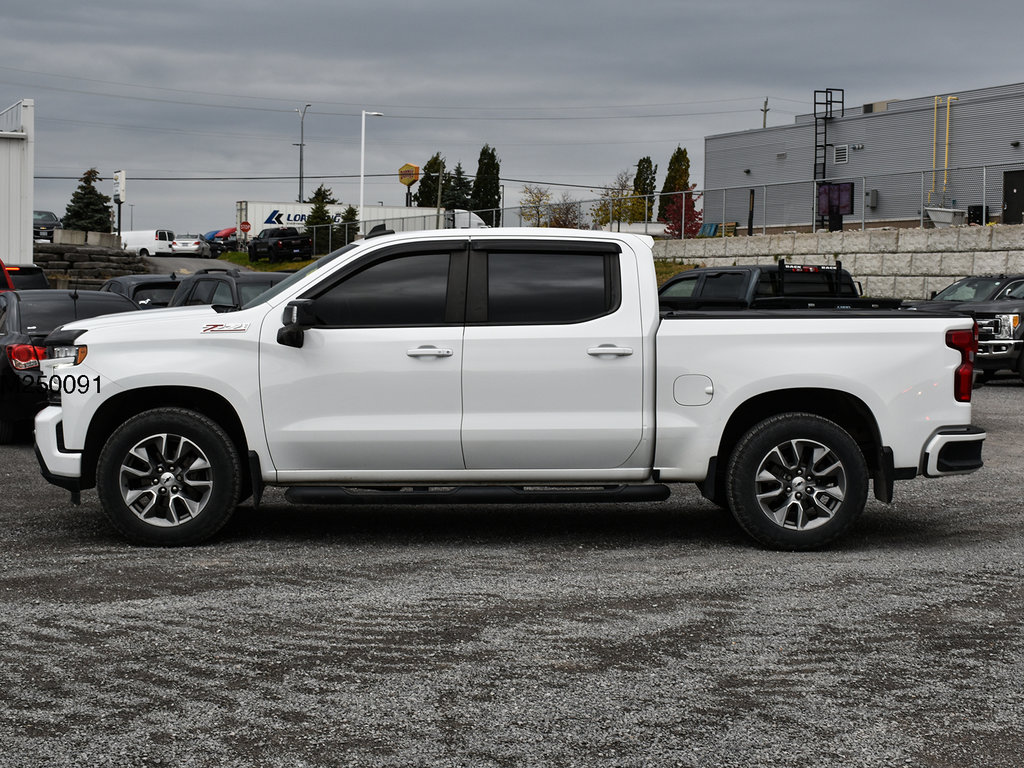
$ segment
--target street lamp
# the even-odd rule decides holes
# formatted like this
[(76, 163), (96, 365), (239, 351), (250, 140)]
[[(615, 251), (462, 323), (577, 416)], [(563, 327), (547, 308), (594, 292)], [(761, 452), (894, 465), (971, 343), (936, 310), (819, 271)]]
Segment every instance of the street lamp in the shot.
[(366, 116), (383, 116), (383, 113), (371, 111), (362, 110), (361, 140), (360, 175), (359, 198), (359, 207), (358, 211), (359, 219), (359, 230), (363, 235), (363, 211), (364, 189), (365, 161), (365, 136)]
[(306, 111), (312, 104), (306, 104), (300, 111), (297, 107), (295, 111), (300, 114), (300, 141), (298, 145), (299, 149), (299, 170), (298, 193), (298, 202), (303, 202), (303, 180), (304, 176), (303, 165), (304, 139), (304, 119)]

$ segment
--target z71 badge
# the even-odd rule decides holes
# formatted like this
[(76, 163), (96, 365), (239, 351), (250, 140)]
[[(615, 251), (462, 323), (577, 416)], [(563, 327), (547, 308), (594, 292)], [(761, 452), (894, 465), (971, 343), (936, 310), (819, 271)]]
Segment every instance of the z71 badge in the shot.
[(210, 323), (205, 325), (202, 329), (201, 333), (229, 333), (246, 332), (250, 325), (249, 321), (244, 323)]

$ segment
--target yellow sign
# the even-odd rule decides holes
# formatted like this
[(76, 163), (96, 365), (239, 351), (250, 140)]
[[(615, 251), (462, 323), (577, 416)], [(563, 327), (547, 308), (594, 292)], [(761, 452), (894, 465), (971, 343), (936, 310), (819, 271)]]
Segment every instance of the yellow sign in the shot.
[(420, 168), (415, 165), (407, 163), (400, 168), (398, 172), (400, 182), (408, 187), (415, 183), (419, 180), (419, 174)]

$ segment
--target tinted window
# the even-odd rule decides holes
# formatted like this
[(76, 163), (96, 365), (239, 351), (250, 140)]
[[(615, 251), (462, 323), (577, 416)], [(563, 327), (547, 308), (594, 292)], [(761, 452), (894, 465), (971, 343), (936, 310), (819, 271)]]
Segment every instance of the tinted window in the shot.
[(1001, 278), (967, 278), (950, 285), (935, 296), (935, 300), (960, 301), (977, 301), (986, 300), (1004, 287), (1006, 280)]
[(405, 256), (374, 263), (344, 279), (316, 299), (315, 310), (321, 324), (329, 326), (354, 327), (375, 327), (413, 325), (441, 325), (445, 323), (445, 316), (450, 258), (448, 252)]
[(734, 273), (713, 274), (707, 275), (701, 292), (702, 297), (715, 298), (740, 298), (744, 296), (744, 292), (748, 278), (747, 274), (739, 272)]
[(666, 286), (661, 295), (665, 297), (676, 298), (692, 297), (697, 283), (698, 276), (691, 276), (682, 278)]
[[(185, 303), (187, 305), (204, 305), (214, 303), (214, 295), (221, 283), (220, 280), (198, 280)], [(230, 303), (230, 293), (229, 297), (226, 303)]]
[(1006, 298), (1015, 298), (1017, 299), (1024, 298), (1024, 280), (1010, 285), (1006, 290), (1004, 296)]
[(614, 309), (614, 303), (610, 270), (612, 258), (603, 254), (575, 253), (490, 253), (488, 257), (488, 286), (487, 321), (491, 324), (527, 324), (580, 322), (605, 314)]
[(49, 284), (44, 272), (40, 267), (34, 266), (18, 266), (14, 267), (8, 266), (8, 272), (15, 289), (20, 290), (44, 289), (49, 288)]
[(134, 304), (115, 294), (102, 294), (94, 291), (94, 294), (80, 294), (77, 301), (67, 294), (60, 294), (44, 299), (30, 298), (22, 300), (19, 304), (19, 311), (22, 331), (33, 335), (48, 333), (59, 326), (74, 320), (121, 312), (134, 309)]
[(176, 289), (175, 285), (164, 287), (145, 287), (137, 289), (134, 294), (134, 299), (136, 303), (142, 306), (150, 307), (167, 306)]
[(240, 304), (244, 305), (253, 300), (266, 291), (273, 285), (273, 281), (268, 280), (264, 281), (249, 281), (239, 282), (237, 286)]

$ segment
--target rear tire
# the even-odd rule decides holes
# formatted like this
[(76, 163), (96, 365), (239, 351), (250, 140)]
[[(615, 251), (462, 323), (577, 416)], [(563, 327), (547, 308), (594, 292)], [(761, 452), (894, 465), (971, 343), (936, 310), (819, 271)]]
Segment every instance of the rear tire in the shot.
[(115, 430), (102, 449), (97, 464), (97, 490), (102, 507), (113, 526), (132, 542), (161, 546), (178, 546), (198, 543), (215, 535), (229, 520), (239, 500), (242, 474), (238, 450), (230, 438), (216, 422), (200, 413), (182, 408), (160, 408), (144, 412), (130, 419)]
[(862, 451), (851, 435), (834, 422), (809, 413), (786, 413), (769, 418), (756, 425), (743, 436), (730, 458), (727, 473), (727, 489), (730, 507), (738, 523), (752, 537), (766, 547), (784, 550), (806, 550), (821, 547), (845, 533), (863, 511), (867, 501), (868, 470)]
[(7, 419), (0, 419), (0, 445), (10, 444), (14, 439), (16, 428), (15, 422)]

